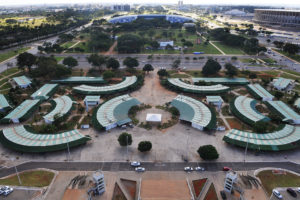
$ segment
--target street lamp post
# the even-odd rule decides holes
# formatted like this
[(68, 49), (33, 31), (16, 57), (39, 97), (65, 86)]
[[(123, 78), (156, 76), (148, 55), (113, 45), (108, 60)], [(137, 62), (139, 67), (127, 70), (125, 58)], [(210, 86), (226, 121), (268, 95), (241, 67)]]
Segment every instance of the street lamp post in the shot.
[(70, 161), (70, 152), (69, 143), (67, 142), (68, 156), (68, 161)]
[(126, 152), (127, 162), (129, 160), (128, 155), (128, 134), (126, 137)]

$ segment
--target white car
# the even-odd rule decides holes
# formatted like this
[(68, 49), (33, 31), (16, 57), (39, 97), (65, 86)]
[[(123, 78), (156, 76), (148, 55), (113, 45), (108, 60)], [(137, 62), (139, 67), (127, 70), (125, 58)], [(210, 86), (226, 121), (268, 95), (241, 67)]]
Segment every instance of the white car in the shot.
[(2, 194), (6, 196), (13, 192), (13, 188), (7, 186), (3, 186), (5, 187), (1, 188), (2, 192)]
[(271, 192), (275, 195), (273, 196), (275, 196), (279, 199), (282, 199), (283, 198), (279, 191), (275, 189)]
[(300, 192), (300, 188), (299, 186), (296, 190), (299, 194)]
[(205, 168), (201, 167), (195, 167), (195, 171), (205, 171)]
[(137, 167), (141, 165), (140, 162), (134, 161), (132, 163), (131, 161), (131, 166)]
[(191, 167), (184, 167), (184, 171), (189, 172), (193, 171), (193, 168)]
[(145, 170), (145, 168), (141, 167), (136, 167), (135, 170), (137, 172), (144, 172)]

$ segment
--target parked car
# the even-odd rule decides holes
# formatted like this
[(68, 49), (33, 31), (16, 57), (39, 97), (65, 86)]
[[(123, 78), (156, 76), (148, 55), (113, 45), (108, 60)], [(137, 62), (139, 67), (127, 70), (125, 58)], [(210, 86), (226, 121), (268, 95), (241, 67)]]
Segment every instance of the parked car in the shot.
[(193, 168), (191, 167), (184, 167), (184, 171), (189, 172), (193, 171)]
[(220, 191), (220, 194), (223, 200), (226, 200), (227, 199), (226, 195), (224, 191)]
[(224, 166), (223, 169), (223, 171), (228, 171), (233, 170), (231, 168)]
[(299, 194), (300, 192), (300, 187), (299, 187), (296, 189)]
[(297, 197), (297, 193), (291, 188), (287, 188), (286, 192), (287, 190), (287, 194), (288, 193), (293, 197)]
[(134, 162), (131, 162), (131, 166), (137, 167), (141, 165), (140, 162), (136, 161), (132, 161)]
[(144, 172), (145, 170), (145, 168), (141, 167), (136, 167), (135, 170), (137, 172)]
[(201, 167), (197, 166), (199, 167), (195, 167), (195, 171), (205, 171), (205, 168)]
[(272, 192), (274, 196), (275, 196), (279, 199), (282, 199), (283, 198), (279, 191), (275, 189), (272, 191)]
[(3, 195), (7, 196), (8, 195), (13, 192), (13, 188), (9, 187), (5, 190), (4, 189)]

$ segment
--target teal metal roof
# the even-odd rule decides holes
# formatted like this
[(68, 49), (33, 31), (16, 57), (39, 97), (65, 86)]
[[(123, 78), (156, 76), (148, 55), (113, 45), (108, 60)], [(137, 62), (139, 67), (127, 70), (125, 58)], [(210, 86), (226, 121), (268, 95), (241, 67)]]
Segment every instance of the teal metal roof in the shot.
[(101, 105), (97, 111), (96, 116), (97, 121), (104, 127), (107, 127), (124, 120), (128, 119), (128, 112), (131, 107), (140, 104), (140, 103), (137, 99), (133, 98), (128, 95), (123, 95), (114, 98), (108, 101)]
[(81, 134), (78, 130), (74, 130), (61, 133), (57, 134), (39, 134), (30, 132), (25, 129), (23, 125), (20, 126), (18, 126), (11, 128), (7, 128), (2, 131), (5, 138), (9, 141), (15, 144), (24, 146), (29, 147), (44, 147), (55, 146), (73, 142), (87, 137)]
[(99, 94), (104, 94), (109, 92), (116, 91), (126, 88), (132, 85), (137, 81), (137, 77), (136, 76), (132, 76), (130, 77), (126, 77), (125, 80), (118, 84), (113, 85), (109, 86), (95, 86), (85, 85), (81, 85), (77, 87), (73, 87), (74, 90), (81, 93)]
[(14, 77), (13, 79), (19, 86), (26, 85), (30, 85), (32, 82), (25, 76), (22, 76), (18, 77)]
[(23, 102), (17, 107), (6, 116), (2, 119), (19, 119), (25, 115), (30, 110), (35, 106), (39, 104), (40, 100), (26, 100)]
[(74, 102), (72, 100), (69, 96), (63, 96), (53, 99), (55, 101), (56, 105), (54, 109), (49, 113), (43, 117), (46, 120), (53, 122), (54, 120), (55, 115), (57, 115), (57, 114), (61, 117), (62, 117), (68, 113), (71, 109)]
[(300, 108), (300, 98), (299, 98), (295, 101), (294, 106), (296, 106), (298, 108)]
[(71, 76), (73, 77), (69, 77), (65, 79), (57, 80), (53, 80), (50, 82), (59, 83), (67, 84), (80, 83), (84, 83), (88, 84), (88, 83), (92, 84), (103, 83), (106, 81), (101, 77), (93, 77), (77, 76)]
[(84, 101), (93, 102), (99, 102), (100, 100), (100, 96), (86, 96), (84, 100)]
[(218, 93), (219, 92), (223, 92), (229, 90), (229, 87), (218, 84), (219, 85), (205, 86), (200, 86), (189, 84), (186, 83), (182, 81), (178, 78), (169, 78), (168, 81), (170, 83), (173, 85), (183, 89), (187, 91), (188, 92), (193, 92), (193, 91), (202, 93), (209, 92), (214, 92)]
[(283, 116), (286, 118), (284, 119), (282, 120), (284, 121), (289, 121), (291, 120), (296, 121), (300, 121), (300, 115), (298, 114), (283, 102), (281, 101), (268, 101), (268, 104), (271, 106), (278, 112)]
[(267, 98), (272, 99), (275, 97), (271, 94), (264, 88), (259, 84), (250, 84), (248, 85), (247, 85), (249, 89), (250, 89), (257, 94), (260, 98), (265, 99)]
[(296, 127), (291, 125), (284, 125), (283, 129), (276, 131), (272, 133), (253, 133), (242, 131), (235, 129), (230, 130), (224, 137), (223, 140), (229, 143), (237, 145), (245, 148), (248, 142), (248, 148), (250, 149), (254, 149), (269, 150), (274, 151), (290, 149), (294, 148), (299, 145), (300, 137), (300, 127)]
[(48, 96), (55, 90), (58, 85), (59, 84), (46, 84), (44, 85), (30, 96), (34, 99), (47, 99), (51, 96)]
[(210, 103), (216, 103), (223, 102), (223, 98), (222, 100), (221, 96), (206, 96), (207, 102)]
[(178, 95), (177, 97), (172, 100), (171, 105), (175, 107), (179, 110), (180, 114), (180, 119), (186, 121), (188, 121), (194, 124), (196, 124), (202, 127), (206, 127), (210, 122), (212, 117), (212, 113), (206, 105), (199, 101), (189, 97), (181, 95)]
[(238, 112), (246, 118), (250, 119), (253, 123), (260, 121), (267, 121), (270, 119), (256, 110), (255, 106), (257, 102), (257, 101), (251, 98), (249, 98), (245, 96), (238, 96), (234, 101), (234, 105)]
[(6, 98), (3, 94), (0, 94), (0, 109), (2, 109), (6, 108), (11, 107), (8, 102)]
[(277, 78), (279, 79), (276, 79), (273, 85), (274, 85), (274, 87), (282, 89), (284, 89), (294, 80), (282, 78)]
[(194, 83), (197, 82), (201, 81), (213, 83), (224, 84), (233, 84), (231, 83), (240, 84), (247, 84), (250, 82), (245, 78), (223, 78), (225, 77), (219, 78), (210, 78), (203, 77), (199, 78), (192, 78), (192, 79)]

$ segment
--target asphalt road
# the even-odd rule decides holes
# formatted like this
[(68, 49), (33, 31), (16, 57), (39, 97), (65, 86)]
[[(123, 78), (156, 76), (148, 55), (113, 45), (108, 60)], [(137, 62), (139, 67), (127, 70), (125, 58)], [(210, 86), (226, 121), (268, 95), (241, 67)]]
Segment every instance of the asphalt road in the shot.
[[(221, 171), (224, 166), (229, 167), (236, 171), (243, 171), (254, 170), (260, 168), (270, 167), (287, 169), (295, 172), (300, 173), (300, 165), (295, 163), (289, 162), (248, 162), (245, 164), (242, 162), (200, 162), (202, 163), (192, 162), (187, 163), (181, 162), (171, 162), (163, 163), (145, 162), (140, 164), (148, 171), (183, 171), (183, 168), (187, 166), (195, 167), (199, 166), (203, 167), (208, 171)], [(103, 171), (133, 171), (134, 167), (130, 166), (130, 162), (41, 162), (36, 161), (32, 162), (29, 162), (18, 165), (17, 168), (19, 172), (32, 169), (39, 168), (44, 168), (51, 169), (59, 171), (94, 171), (100, 169)], [(15, 173), (14, 167), (9, 168), (0, 168), (0, 177), (8, 176), (9, 175)]]

